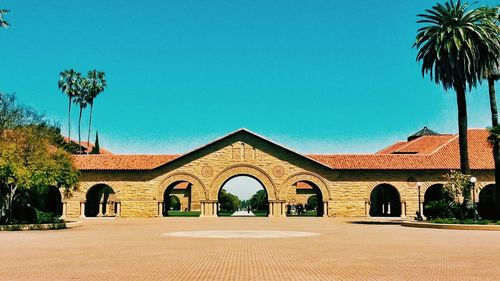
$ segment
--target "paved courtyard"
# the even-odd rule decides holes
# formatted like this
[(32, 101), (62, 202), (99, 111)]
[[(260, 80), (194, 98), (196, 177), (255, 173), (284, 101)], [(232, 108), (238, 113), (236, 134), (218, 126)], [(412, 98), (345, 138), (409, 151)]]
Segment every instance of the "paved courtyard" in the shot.
[[(0, 280), (302, 280), (500, 280), (500, 232), (443, 230), (406, 228), (396, 225), (369, 225), (348, 223), (342, 219), (304, 218), (228, 218), (101, 219), (85, 220), (85, 226), (73, 229), (54, 231), (0, 232)], [(312, 236), (287, 238), (219, 238), (179, 237), (164, 235), (170, 231), (244, 230), (295, 231), (320, 233)]]

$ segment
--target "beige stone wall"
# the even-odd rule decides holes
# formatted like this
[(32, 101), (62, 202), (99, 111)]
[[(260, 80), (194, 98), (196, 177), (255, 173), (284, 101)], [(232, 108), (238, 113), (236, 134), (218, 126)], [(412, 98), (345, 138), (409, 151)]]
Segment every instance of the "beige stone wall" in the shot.
[[(154, 217), (158, 215), (158, 204), (163, 201), (163, 194), (168, 185), (181, 181), (189, 181), (192, 185), (192, 210), (205, 210), (204, 215), (212, 215), (218, 192), (222, 185), (231, 178), (238, 175), (246, 175), (254, 177), (264, 185), (273, 204), (273, 215), (279, 216), (280, 204), (289, 200), (297, 181), (304, 181), (312, 183), (320, 189), (324, 200), (328, 205), (328, 216), (365, 216), (369, 209), (370, 193), (378, 184), (387, 183), (397, 188), (408, 215), (413, 216), (418, 208), (417, 188), (414, 183), (407, 183), (411, 176), (423, 183), (421, 193), (422, 201), (426, 189), (433, 184), (442, 182), (442, 175), (447, 171), (333, 171), (315, 162), (255, 138), (244, 137), (231, 137), (196, 151), (153, 171), (82, 171), (80, 190), (74, 194), (72, 198), (67, 199), (67, 217), (78, 217), (80, 213), (80, 203), (85, 201), (86, 191), (96, 184), (103, 183), (109, 185), (115, 192), (117, 201), (121, 202), (121, 217)], [(474, 176), (478, 177), (478, 186), (481, 187), (493, 181), (493, 171), (475, 171)]]

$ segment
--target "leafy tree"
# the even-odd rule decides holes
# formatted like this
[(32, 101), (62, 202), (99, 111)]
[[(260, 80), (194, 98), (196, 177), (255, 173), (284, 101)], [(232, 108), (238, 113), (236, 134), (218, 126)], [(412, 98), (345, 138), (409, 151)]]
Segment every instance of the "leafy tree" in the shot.
[(68, 153), (52, 144), (47, 136), (45, 128), (35, 125), (15, 129), (10, 131), (6, 131), (0, 138), (0, 186), (0, 192), (2, 200), (2, 210), (3, 222), (12, 223), (14, 210), (13, 205), (16, 199), (26, 190), (34, 188), (38, 189), (52, 187), (61, 188), (65, 191), (65, 195), (69, 196), (72, 191), (76, 189), (79, 175), (78, 170), (73, 166), (72, 161)]
[(316, 210), (316, 209), (318, 206), (318, 199), (317, 195), (312, 195), (314, 196), (310, 196), (307, 201), (306, 208), (308, 210)]
[(221, 210), (226, 211), (236, 211), (240, 205), (240, 201), (238, 197), (228, 192), (224, 189), (221, 189), (220, 193), (219, 194), (219, 205)]
[[(454, 198), (457, 207), (456, 216), (460, 219), (464, 219), (468, 215), (472, 216), (474, 214), (468, 214), (466, 209), (470, 209), (470, 203), (471, 193), (473, 186), (470, 181), (471, 177), (472, 176), (453, 170), (443, 176), (445, 178), (446, 182), (443, 188), (443, 195), (445, 200), (449, 198)], [(454, 205), (450, 205), (451, 208), (454, 209)]]
[(254, 210), (261, 211), (266, 211), (268, 207), (268, 201), (267, 194), (265, 190), (261, 189), (262, 190), (257, 191), (250, 199), (251, 208)]
[(180, 209), (180, 201), (178, 197), (174, 195), (170, 195), (168, 201), (169, 199), (168, 204), (169, 210), (179, 211)]
[(467, 89), (471, 89), (481, 82), (484, 72), (498, 64), (497, 57), (500, 51), (499, 27), (490, 20), (495, 11), (491, 9), (481, 8), (471, 10), (466, 2), (459, 1), (455, 2), (451, 0), (444, 4), (439, 3), (435, 5), (424, 14), (419, 14), (417, 23), (428, 24), (419, 29), (414, 46), (418, 49), (417, 60), (422, 62), (422, 75), (429, 74), (431, 80), (443, 86), (445, 90), (451, 89), (455, 90), (457, 98), (459, 137), (460, 162), (462, 174), (470, 174), (467, 140), (467, 121), (466, 98), (465, 94)]
[(87, 94), (86, 98), (87, 98), (86, 102), (90, 105), (90, 112), (89, 119), (88, 134), (87, 143), (90, 144), (90, 137), (92, 121), (94, 101), (97, 96), (105, 90), (103, 89), (107, 86), (107, 82), (105, 79), (105, 73), (101, 71), (98, 71), (94, 69), (94, 70), (88, 72), (86, 80), (87, 80), (86, 86), (87, 88)]
[(60, 73), (60, 78), (58, 82), (58, 86), (62, 93), (68, 96), (69, 101), (68, 108), (68, 138), (72, 139), (71, 138), (71, 107), (73, 98), (78, 95), (79, 87), (78, 83), (81, 79), (81, 74), (77, 72), (74, 69), (65, 70)]
[(10, 130), (24, 126), (35, 124), (39, 125), (45, 122), (43, 115), (38, 113), (31, 108), (21, 105), (17, 103), (16, 98), (14, 94), (9, 94), (0, 92), (0, 135), (6, 130)]
[(5, 14), (9, 12), (9, 10), (4, 9), (0, 9), (0, 28), (8, 28), (10, 26), (8, 22), (3, 19), (5, 18), (3, 18)]

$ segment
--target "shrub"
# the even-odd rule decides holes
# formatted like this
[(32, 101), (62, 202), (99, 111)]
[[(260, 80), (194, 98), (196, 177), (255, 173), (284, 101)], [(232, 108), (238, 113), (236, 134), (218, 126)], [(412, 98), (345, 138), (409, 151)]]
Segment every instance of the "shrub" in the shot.
[(454, 203), (447, 200), (440, 200), (436, 201), (432, 201), (428, 203), (425, 207), (426, 210), (428, 215), (427, 216), (428, 219), (443, 218), (452, 218), (454, 217), (454, 213), (453, 211), (454, 207)]
[(36, 223), (41, 223), (39, 224), (46, 223), (59, 223), (63, 221), (57, 215), (53, 213), (49, 213), (37, 210), (36, 211)]

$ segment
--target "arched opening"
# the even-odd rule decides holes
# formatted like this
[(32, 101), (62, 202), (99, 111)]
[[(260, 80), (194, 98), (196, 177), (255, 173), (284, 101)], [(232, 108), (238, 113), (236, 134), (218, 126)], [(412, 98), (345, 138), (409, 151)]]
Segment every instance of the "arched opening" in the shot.
[(198, 211), (193, 211), (192, 204), (192, 183), (185, 181), (177, 181), (170, 184), (165, 190), (163, 194), (163, 205), (162, 216), (199, 216), (200, 212)]
[(86, 195), (85, 214), (86, 217), (107, 216), (115, 216), (116, 212), (116, 208), (115, 204), (116, 202), (116, 198), (114, 190), (109, 186), (105, 184), (98, 184), (89, 189)]
[(400, 195), (398, 191), (394, 186), (387, 184), (380, 184), (373, 189), (370, 196), (370, 210), (369, 215), (375, 217), (379, 216), (392, 217), (397, 217), (401, 216), (401, 206)]
[(287, 195), (287, 202), (285, 211), (287, 216), (323, 216), (324, 211), (323, 208), (323, 198), (322, 193), (320, 189), (315, 183), (308, 181), (298, 181), (293, 184), (292, 189)]
[(453, 197), (447, 196), (444, 192), (444, 188), (443, 184), (434, 184), (427, 189), (424, 195), (423, 210), (423, 216), (430, 218), (434, 218), (439, 217), (439, 208), (431, 206), (437, 203), (432, 203), (430, 202), (443, 201), (447, 202), (443, 204), (447, 204), (453, 200)]
[(479, 193), (478, 212), (480, 217), (484, 219), (494, 219), (495, 217), (495, 184), (490, 184), (484, 187), (483, 187)]
[(237, 175), (230, 178), (223, 183), (218, 193), (218, 205), (217, 216), (267, 216), (269, 208), (268, 205), (268, 196), (267, 191), (264, 186), (259, 180), (252, 176), (246, 175)]

